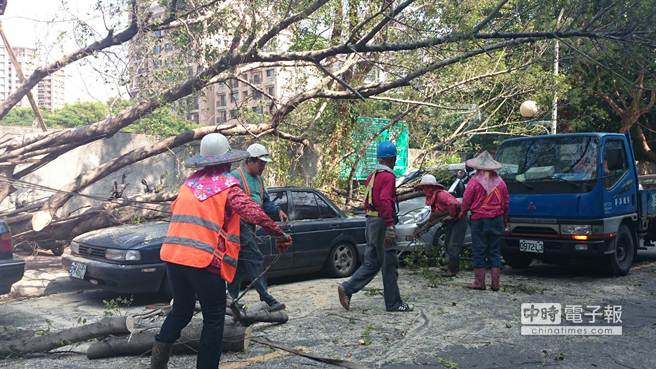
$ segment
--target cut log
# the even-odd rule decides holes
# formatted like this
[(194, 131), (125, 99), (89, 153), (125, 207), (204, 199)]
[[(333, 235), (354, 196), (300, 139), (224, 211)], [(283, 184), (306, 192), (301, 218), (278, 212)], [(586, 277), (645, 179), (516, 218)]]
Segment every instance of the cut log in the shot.
[[(259, 322), (268, 323), (286, 323), (288, 320), (288, 314), (283, 310), (282, 311), (270, 312), (267, 304), (262, 301), (251, 306), (249, 305), (247, 309), (243, 310), (238, 320), (245, 326), (249, 326)], [(235, 317), (231, 308), (226, 309), (226, 314)], [(229, 306), (232, 300), (228, 299), (226, 304)]]
[(104, 318), (97, 322), (78, 327), (71, 328), (37, 337), (31, 337), (7, 342), (0, 346), (0, 358), (4, 358), (32, 353), (48, 352), (53, 349), (69, 345), (74, 343), (86, 341), (94, 338), (105, 337), (109, 335), (123, 335), (131, 333), (134, 329), (134, 320), (129, 317), (110, 317)]
[[(109, 337), (99, 342), (91, 344), (87, 350), (87, 357), (90, 359), (96, 359), (121, 356), (139, 356), (150, 353), (157, 330), (134, 333), (130, 336), (118, 337)], [(250, 343), (250, 333), (251, 329), (233, 321), (231, 317), (226, 317), (223, 336), (223, 352), (238, 352), (247, 350)], [(189, 325), (181, 332), (181, 336), (172, 349), (174, 354), (195, 354), (198, 350), (200, 337), (202, 329), (202, 319), (193, 319)]]
[(247, 310), (241, 314), (240, 321), (243, 325), (249, 326), (259, 322), (272, 323), (286, 323), (288, 320), (288, 315), (283, 311), (270, 312), (265, 310), (259, 310), (255, 311)]

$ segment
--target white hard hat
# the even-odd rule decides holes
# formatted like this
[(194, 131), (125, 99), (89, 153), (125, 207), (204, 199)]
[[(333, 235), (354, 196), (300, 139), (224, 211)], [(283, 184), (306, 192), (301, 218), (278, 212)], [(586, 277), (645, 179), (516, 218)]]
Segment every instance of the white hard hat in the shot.
[(271, 162), (272, 160), (268, 151), (264, 146), (258, 143), (256, 143), (251, 145), (247, 148), (247, 152), (248, 152), (250, 157), (252, 158), (256, 158), (265, 162)]
[(439, 184), (434, 176), (430, 174), (427, 174), (422, 176), (420, 183), (416, 185), (416, 187), (431, 186), (435, 186), (443, 188), (445, 188), (443, 185)]
[(187, 166), (194, 167), (202, 167), (235, 162), (244, 159), (249, 156), (247, 152), (240, 150), (232, 150), (226, 137), (219, 133), (210, 133), (202, 138), (200, 146), (200, 153), (194, 156), (187, 161)]
[(205, 156), (218, 156), (226, 154), (231, 148), (229, 143), (226, 137), (219, 133), (210, 133), (203, 137), (201, 141), (200, 148), (200, 155)]

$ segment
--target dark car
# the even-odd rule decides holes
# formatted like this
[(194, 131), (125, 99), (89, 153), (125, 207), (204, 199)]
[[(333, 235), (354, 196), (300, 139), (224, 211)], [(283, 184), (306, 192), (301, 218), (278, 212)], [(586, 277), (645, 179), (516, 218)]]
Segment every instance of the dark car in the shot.
[[(365, 246), (365, 220), (361, 217), (349, 218), (319, 191), (307, 188), (281, 187), (268, 189), (272, 200), (289, 215), (289, 224), (285, 227), (295, 240), (293, 246), (272, 265), (268, 273), (270, 277), (305, 274), (322, 271), (337, 277), (349, 276), (355, 271)], [(124, 293), (168, 292), (164, 263), (159, 259), (159, 251), (168, 228), (168, 222), (153, 222), (136, 225), (121, 226), (94, 231), (77, 237), (71, 243), (71, 254), (63, 257), (63, 263), (72, 278), (81, 279), (106, 289)], [(265, 257), (265, 263), (269, 265), (278, 254), (274, 240), (258, 228), (259, 245)]]
[(23, 277), (26, 262), (13, 256), (13, 250), (12, 235), (8, 225), (4, 220), (0, 220), (0, 294), (5, 294), (10, 292), (12, 285)]

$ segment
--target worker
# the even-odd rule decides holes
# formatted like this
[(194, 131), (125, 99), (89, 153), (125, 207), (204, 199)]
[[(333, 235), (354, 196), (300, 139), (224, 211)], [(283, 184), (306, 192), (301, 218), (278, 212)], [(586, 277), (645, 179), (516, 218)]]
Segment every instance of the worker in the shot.
[[(277, 311), (285, 309), (285, 305), (273, 297), (267, 290), (267, 282), (264, 274), (259, 278), (264, 260), (264, 256), (256, 242), (255, 225), (249, 223), (242, 219), (240, 229), (240, 239), (241, 247), (239, 257), (237, 272), (233, 282), (228, 285), (228, 290), (233, 299), (237, 298), (239, 294), (242, 280), (245, 277), (254, 282), (253, 286), (258, 293), (260, 300), (265, 302), (268, 306), (269, 311)], [(267, 163), (272, 160), (268, 151), (263, 145), (256, 143), (246, 148), (249, 155), (244, 164), (230, 173), (240, 182), (241, 188), (250, 196), (252, 200), (259, 204), (270, 217), (279, 219), (284, 223), (288, 222), (287, 214), (271, 201), (261, 177)]]
[(257, 224), (276, 237), (278, 250), (285, 251), (292, 243), (291, 237), (283, 232), (239, 186), (239, 182), (229, 174), (231, 163), (246, 159), (248, 152), (231, 149), (226, 137), (218, 133), (207, 134), (201, 141), (200, 153), (189, 159), (187, 166), (202, 168), (186, 178), (172, 206), (172, 216), (166, 237), (160, 251), (160, 257), (166, 264), (166, 271), (173, 293), (173, 305), (155, 339), (151, 354), (151, 369), (166, 369), (173, 343), (180, 337), (180, 331), (192, 320), (196, 299), (200, 301), (203, 318), (203, 326), (198, 351), (196, 369), (216, 369), (220, 361), (226, 304), (226, 282), (232, 282), (236, 270), (239, 251), (239, 232), (241, 219), (253, 224)]
[(383, 141), (377, 145), (377, 156), (378, 164), (366, 180), (367, 187), (365, 200), (366, 216), (366, 236), (367, 242), (363, 262), (350, 279), (338, 286), (338, 295), (340, 303), (346, 310), (350, 310), (350, 302), (351, 296), (364, 288), (376, 275), (382, 267), (385, 306), (387, 311), (396, 312), (408, 312), (413, 310), (412, 306), (402, 301), (397, 281), (398, 277), (398, 258), (396, 249), (396, 238), (395, 225), (398, 220), (396, 203), (395, 176), (393, 170), (396, 160), (397, 150), (395, 145), (390, 141)]
[(439, 184), (433, 175), (427, 174), (422, 177), (420, 182), (416, 187), (424, 192), (426, 200), (426, 205), (431, 206), (431, 215), (428, 221), (417, 228), (414, 235), (415, 237), (439, 223), (445, 224), (445, 233), (446, 249), (448, 257), (448, 267), (446, 272), (441, 275), (445, 277), (455, 277), (459, 271), (460, 265), (460, 253), (462, 252), (467, 224), (466, 223), (466, 217), (460, 217), (461, 205), (458, 199), (449, 193), (443, 185)]
[(502, 164), (494, 160), (488, 152), (484, 151), (476, 157), (467, 161), (467, 166), (477, 169), (476, 173), (469, 181), (463, 197), (461, 215), (462, 216), (471, 211), (470, 225), (472, 240), (473, 261), (475, 278), (473, 283), (467, 287), (480, 290), (485, 290), (485, 268), (491, 268), (491, 290), (499, 291), (501, 267), (500, 257), (501, 237), (507, 224), (509, 204), (509, 194), (505, 183), (496, 171), (502, 168)]

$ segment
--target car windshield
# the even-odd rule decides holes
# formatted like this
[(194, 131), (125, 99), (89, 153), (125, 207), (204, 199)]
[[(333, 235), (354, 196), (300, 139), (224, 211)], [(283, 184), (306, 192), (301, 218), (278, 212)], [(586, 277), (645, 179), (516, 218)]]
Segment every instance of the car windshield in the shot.
[[(503, 164), (503, 168), (498, 172), (506, 182), (525, 183), (528, 189), (530, 182), (553, 183), (559, 183), (558, 187), (570, 190), (589, 190), (597, 177), (598, 151), (599, 144), (597, 136), (567, 136), (565, 137), (549, 137), (505, 142), (497, 152), (497, 160)], [(584, 186), (578, 189), (579, 185)]]

